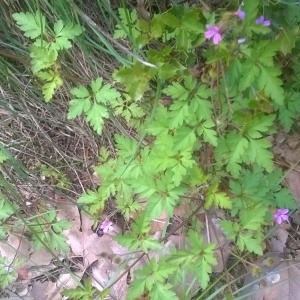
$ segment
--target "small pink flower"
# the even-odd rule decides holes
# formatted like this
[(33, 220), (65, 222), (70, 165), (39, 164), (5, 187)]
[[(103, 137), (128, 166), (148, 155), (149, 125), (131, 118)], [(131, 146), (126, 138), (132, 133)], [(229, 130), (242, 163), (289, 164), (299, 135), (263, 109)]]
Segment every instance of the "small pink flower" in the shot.
[(210, 39), (212, 38), (213, 39), (213, 43), (216, 45), (221, 42), (222, 38), (220, 31), (220, 27), (218, 26), (216, 26), (206, 25), (205, 38)]
[(244, 20), (244, 19), (246, 15), (247, 14), (243, 11), (241, 10), (237, 10), (239, 11), (235, 12), (235, 15), (239, 17), (240, 19)]
[(100, 229), (102, 229), (104, 233), (108, 233), (106, 232), (111, 231), (113, 230), (113, 225), (112, 227), (113, 223), (111, 222), (109, 222), (103, 221), (100, 227)]
[(262, 24), (262, 25), (267, 27), (270, 26), (271, 22), (270, 20), (265, 20), (264, 16), (260, 16), (256, 21), (256, 24)]
[(274, 218), (275, 218), (277, 223), (280, 224), (284, 221), (287, 221), (289, 217), (288, 215), (289, 211), (289, 209), (278, 209), (276, 213), (274, 214)]

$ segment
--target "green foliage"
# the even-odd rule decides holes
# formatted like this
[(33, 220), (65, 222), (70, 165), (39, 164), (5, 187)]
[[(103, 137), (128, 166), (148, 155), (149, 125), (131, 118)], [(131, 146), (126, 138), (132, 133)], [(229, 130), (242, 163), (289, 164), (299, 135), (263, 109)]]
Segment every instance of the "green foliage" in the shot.
[(203, 289), (207, 287), (209, 280), (209, 276), (212, 271), (212, 266), (217, 264), (217, 260), (214, 256), (214, 252), (216, 245), (212, 243), (205, 245), (201, 236), (196, 232), (191, 229), (188, 233), (191, 248), (189, 249), (179, 250), (167, 259), (168, 262), (173, 265), (177, 265), (182, 268), (183, 267), (191, 271), (195, 275)]
[(0, 219), (5, 219), (12, 215), (14, 213), (17, 208), (17, 206), (13, 204), (8, 200), (4, 197), (2, 196), (0, 200)]
[(0, 256), (0, 288), (3, 289), (7, 288), (9, 285), (17, 279), (18, 275), (16, 268), (20, 266), (23, 262), (22, 260), (18, 259), (14, 259), (13, 263), (10, 263), (9, 265), (7, 257), (4, 257)]
[(57, 88), (63, 85), (63, 80), (60, 73), (59, 54), (60, 50), (66, 50), (72, 48), (71, 40), (81, 34), (82, 30), (79, 25), (70, 23), (65, 25), (63, 24), (62, 20), (56, 21), (53, 26), (53, 32), (46, 32), (46, 18), (37, 11), (34, 15), (28, 12), (24, 13), (22, 12), (13, 14), (12, 16), (19, 27), (24, 32), (24, 36), (36, 41), (30, 46), (31, 68), (32, 72), (42, 83), (42, 93), (46, 102), (50, 101), (53, 97)]
[(111, 101), (115, 100), (120, 97), (120, 93), (116, 89), (112, 88), (110, 84), (103, 84), (103, 79), (100, 77), (91, 82), (90, 86), (91, 92), (86, 87), (81, 85), (71, 90), (72, 95), (76, 97), (70, 101), (70, 107), (68, 115), (68, 119), (72, 119), (85, 113), (87, 120), (96, 132), (97, 134), (101, 135), (103, 127), (104, 119), (109, 119), (109, 112), (108, 108)]
[(150, 221), (146, 214), (147, 213), (143, 213), (136, 219), (135, 223), (133, 223), (131, 228), (133, 232), (130, 234), (124, 235), (120, 235), (116, 237), (116, 241), (118, 242), (125, 247), (126, 247), (131, 250), (132, 249), (136, 249), (141, 248), (144, 252), (148, 253), (149, 249), (156, 249), (161, 248), (161, 245), (150, 236), (146, 235), (150, 230)]
[(61, 235), (62, 231), (71, 227), (71, 223), (65, 220), (55, 221), (56, 215), (55, 210), (51, 210), (39, 217), (37, 217), (32, 221), (28, 225), (32, 234), (33, 245), (36, 250), (43, 248), (45, 243), (52, 251), (57, 250), (66, 253), (69, 249), (68, 245), (67, 245), (65, 236)]
[(262, 234), (257, 236), (257, 232), (262, 232), (262, 226), (267, 210), (266, 208), (258, 205), (243, 211), (239, 215), (240, 223), (227, 220), (221, 221), (221, 225), (225, 232), (226, 232), (229, 239), (234, 239), (240, 251), (248, 250), (249, 252), (253, 252), (256, 254), (261, 255), (263, 254), (262, 245), (261, 247), (262, 239)]
[(150, 299), (179, 299), (176, 295), (171, 289), (173, 285), (164, 282), (169, 278), (169, 276), (176, 270), (176, 266), (166, 262), (167, 261), (160, 260), (159, 263), (152, 258), (149, 263), (140, 270), (135, 271), (135, 279), (130, 286), (130, 288), (127, 297), (128, 300), (132, 299), (136, 299), (144, 293), (149, 292)]
[(45, 33), (45, 18), (42, 14), (41, 16), (38, 11), (34, 14), (32, 14), (28, 12), (24, 13), (25, 12), (17, 13), (16, 13), (12, 15), (17, 24), (24, 33), (24, 36), (33, 39), (35, 39), (39, 37), (44, 33)]
[(95, 289), (92, 285), (91, 279), (87, 279), (84, 284), (84, 288), (78, 287), (73, 289), (65, 290), (62, 293), (63, 295), (68, 297), (68, 299), (77, 300), (90, 300), (94, 299), (97, 294), (99, 300), (105, 299), (105, 293), (99, 292)]
[[(108, 199), (114, 199), (117, 208), (129, 223), (129, 230), (116, 237), (116, 241), (130, 250), (140, 250), (147, 253), (158, 248), (162, 252), (163, 245), (150, 234), (150, 221), (163, 215), (173, 219), (177, 206), (187, 206), (190, 214), (198, 207), (205, 211), (217, 206), (224, 211), (221, 226), (229, 239), (235, 243), (238, 253), (251, 252), (257, 255), (263, 255), (262, 245), (266, 226), (271, 224), (271, 216), (276, 208), (295, 208), (294, 200), (289, 190), (281, 186), (283, 171), (275, 165), (270, 136), (281, 130), (281, 125), (288, 131), (294, 128), (300, 111), (299, 99), (300, 65), (298, 52), (300, 19), (288, 9), (282, 10), (282, 4), (269, 4), (262, 9), (260, 0), (245, 0), (242, 7), (246, 14), (244, 21), (235, 13), (239, 8), (232, 2), (227, 8), (233, 11), (203, 12), (199, 8), (175, 4), (168, 10), (154, 15), (147, 21), (139, 17), (138, 11), (120, 7), (118, 12), (120, 21), (116, 27), (114, 37), (129, 40), (132, 51), (144, 59), (134, 60), (130, 66), (121, 66), (113, 74), (114, 88), (100, 77), (86, 86), (80, 85), (72, 89), (68, 119), (73, 119), (83, 115), (97, 134), (102, 134), (105, 121), (114, 116), (122, 119), (130, 129), (130, 134), (114, 134), (114, 153), (101, 147), (98, 166), (94, 169), (102, 182), (96, 191), (89, 190), (79, 198), (79, 203), (97, 218), (103, 210)], [(145, 293), (152, 299), (176, 299), (175, 289), (179, 283), (179, 277), (186, 286), (186, 271), (204, 290), (208, 287), (213, 265), (218, 264), (214, 254), (217, 245), (204, 242), (196, 229), (204, 226), (197, 214), (187, 224), (188, 229), (182, 231), (186, 243), (169, 254), (152, 259), (140, 270), (136, 271), (128, 293), (128, 299), (135, 299)], [(59, 51), (71, 48), (71, 42), (82, 30), (77, 26), (56, 21), (52, 35), (45, 31), (45, 19), (28, 14), (13, 16), (27, 37), (36, 41), (31, 46), (32, 72), (45, 83), (43, 92), (46, 99), (50, 99), (58, 86), (63, 83), (59, 75)], [(63, 250), (62, 242), (57, 235), (68, 225), (63, 223), (54, 224), (53, 211), (50, 216), (35, 220), (41, 231), (41, 240)], [(205, 38), (206, 25), (221, 26), (222, 42)], [(272, 15), (271, 26), (255, 22), (263, 12), (266, 19)], [(91, 291), (77, 293), (82, 297), (90, 297)], [(289, 15), (283, 16), (277, 11), (287, 11)], [(52, 223), (53, 233), (47, 227), (47, 223)], [(178, 270), (183, 270), (184, 275), (178, 276)], [(75, 290), (70, 292), (76, 298)]]

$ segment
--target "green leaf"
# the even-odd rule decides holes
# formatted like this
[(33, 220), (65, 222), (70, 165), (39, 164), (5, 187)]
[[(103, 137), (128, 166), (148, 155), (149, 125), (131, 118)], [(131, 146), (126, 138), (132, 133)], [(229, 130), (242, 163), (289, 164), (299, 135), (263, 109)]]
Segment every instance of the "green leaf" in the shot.
[(129, 290), (126, 296), (127, 298), (125, 299), (130, 300), (135, 300), (139, 298), (137, 297), (141, 295), (144, 293), (146, 286), (146, 280), (143, 276), (143, 278), (136, 278), (132, 281), (130, 285)]
[(71, 94), (77, 98), (82, 98), (82, 99), (90, 97), (90, 95), (88, 89), (82, 85), (81, 85), (78, 87), (74, 88), (70, 90)]
[(104, 103), (115, 100), (121, 96), (119, 92), (115, 89), (110, 86), (109, 84), (105, 84), (96, 92), (95, 96), (98, 103)]
[(253, 62), (252, 61), (248, 61), (243, 64), (242, 65), (242, 77), (240, 78), (239, 85), (239, 90), (242, 91), (243, 91), (249, 87), (253, 84), (255, 80), (258, 76), (260, 72), (260, 70), (258, 66)]
[(278, 68), (274, 67), (264, 67), (260, 65), (261, 72), (258, 78), (258, 84), (261, 90), (263, 90), (267, 96), (270, 96), (278, 105), (282, 105), (284, 101), (285, 96), (284, 95), (284, 90), (282, 87), (283, 83), (279, 76), (281, 72)]
[(154, 15), (154, 16), (151, 21), (151, 34), (150, 32), (151, 37), (156, 39), (162, 36), (162, 35), (164, 31), (164, 27), (163, 16), (159, 14), (160, 15)]
[(186, 149), (193, 149), (194, 144), (196, 141), (196, 136), (194, 130), (184, 126), (180, 126), (175, 132), (174, 137), (174, 146), (173, 150), (176, 151), (178, 151)]
[(178, 28), (180, 25), (180, 20), (170, 12), (167, 11), (167, 12), (163, 14), (163, 18), (162, 19), (165, 25), (172, 28)]
[[(213, 203), (221, 208), (227, 209), (231, 209), (232, 208), (232, 204), (231, 200), (227, 194), (223, 192), (217, 192), (219, 193), (214, 193), (210, 194), (206, 202)], [(206, 204), (205, 207), (206, 209)]]
[(131, 12), (126, 8), (119, 8), (118, 11), (120, 18), (120, 22), (116, 25), (116, 29), (114, 33), (114, 38), (116, 39), (121, 38), (125, 38), (129, 37), (134, 40), (140, 35), (139, 31), (135, 28), (135, 26), (137, 19), (137, 12), (134, 8)]
[(185, 87), (180, 84), (176, 82), (173, 82), (172, 85), (170, 85), (164, 89), (163, 90), (164, 93), (174, 99), (183, 100), (187, 100), (188, 98), (189, 92)]
[(207, 142), (216, 147), (218, 142), (217, 135), (216, 131), (210, 128), (216, 127), (212, 120), (206, 120), (202, 125), (197, 131), (199, 134), (203, 134), (204, 141)]
[(250, 233), (246, 233), (241, 235), (240, 235), (237, 240), (237, 245), (242, 252), (243, 250), (244, 252), (245, 248), (249, 251), (261, 256), (263, 253), (262, 249), (261, 242), (255, 238), (254, 239)]
[(37, 11), (35, 15), (32, 14), (28, 12), (24, 13), (25, 12), (17, 13), (13, 14), (12, 16), (15, 21), (22, 31), (24, 31), (24, 36), (29, 38), (34, 39), (38, 37), (43, 33), (45, 34), (45, 17), (42, 15)]
[(57, 59), (58, 54), (56, 50), (54, 49), (49, 50), (49, 49), (36, 46), (37, 45), (32, 45), (31, 48), (30, 57), (32, 58), (31, 63), (31, 68), (33, 73), (36, 74), (41, 70), (46, 69), (54, 65)]
[(199, 10), (193, 9), (191, 9), (184, 14), (182, 20), (182, 27), (183, 27), (190, 33), (199, 33), (204, 31), (200, 30), (204, 27), (203, 26), (200, 22), (200, 19)]
[(45, 101), (48, 102), (52, 99), (56, 89), (64, 84), (59, 74), (53, 74), (54, 77), (53, 78), (50, 82), (46, 83), (42, 86), (42, 92), (44, 96)]
[(216, 158), (224, 159), (225, 158), (227, 162), (227, 165), (226, 170), (231, 173), (234, 177), (238, 177), (241, 167), (239, 164), (242, 162), (242, 157), (247, 149), (249, 144), (247, 139), (239, 135), (234, 132), (230, 132), (224, 140), (219, 140), (218, 145), (216, 151)]
[(151, 290), (149, 294), (152, 300), (153, 299), (158, 299), (156, 300), (162, 299), (160, 300), (167, 299), (175, 299), (173, 300), (179, 299), (174, 292), (174, 291), (170, 290), (174, 287), (171, 284), (167, 283), (163, 284), (155, 284)]
[(13, 214), (14, 214), (16, 208), (18, 207), (14, 207), (14, 205), (9, 202), (10, 201), (4, 199), (0, 199), (0, 219), (5, 219), (9, 217)]
[(93, 191), (89, 190), (87, 190), (87, 192), (81, 195), (79, 199), (78, 198), (78, 203), (85, 204), (89, 204), (97, 202), (100, 200), (99, 194)]
[(282, 25), (281, 30), (278, 34), (275, 42), (277, 43), (280, 51), (285, 55), (286, 55), (292, 52), (292, 50), (295, 46), (296, 41), (299, 34), (299, 26), (292, 26), (294, 27), (287, 26), (283, 26)]
[(114, 79), (119, 82), (123, 84), (126, 88), (131, 98), (135, 100), (140, 100), (145, 92), (149, 86), (149, 81), (157, 74), (157, 69), (151, 68), (145, 66), (139, 62), (136, 62), (135, 65), (130, 68), (129, 67), (123, 68), (117, 71), (113, 75)]
[(0, 152), (0, 163), (2, 163), (9, 159), (9, 155), (3, 151), (1, 149)]
[(250, 20), (251, 21), (257, 17), (257, 12), (260, 2), (259, 0), (248, 0), (244, 2), (243, 9), (246, 13), (246, 21)]
[(239, 224), (238, 223), (227, 220), (222, 220), (220, 223), (222, 228), (227, 235), (227, 238), (230, 239), (235, 239), (238, 232), (239, 232), (240, 228)]
[(249, 145), (247, 155), (252, 163), (253, 162), (266, 169), (266, 171), (271, 172), (272, 172), (274, 166), (273, 161), (273, 157), (274, 157), (273, 153), (269, 150), (266, 149), (271, 148), (272, 145), (268, 140), (264, 139), (249, 139)]
[(246, 229), (253, 230), (259, 230), (264, 220), (265, 214), (266, 216), (267, 209), (263, 207), (260, 206), (250, 209), (245, 210), (247, 211), (242, 211), (240, 214), (241, 226), (242, 230)]
[(260, 138), (262, 137), (262, 133), (266, 132), (267, 133), (271, 127), (274, 127), (274, 121), (276, 117), (276, 116), (271, 114), (266, 116), (264, 115), (258, 115), (253, 118), (250, 122), (245, 125), (244, 131), (248, 134), (250, 138), (255, 139)]
[(169, 112), (170, 118), (170, 129), (174, 129), (180, 127), (189, 116), (190, 114), (189, 106), (187, 102), (183, 101), (177, 101), (171, 105), (170, 108), (170, 114)]
[(94, 103), (91, 108), (87, 111), (86, 116), (87, 121), (88, 121), (93, 128), (97, 134), (101, 135), (105, 118), (109, 118), (109, 114), (107, 108), (103, 106), (96, 103)]
[(276, 201), (277, 207), (282, 207), (290, 209), (296, 209), (296, 205), (294, 197), (292, 194), (290, 189), (286, 189), (282, 188), (282, 189), (278, 191), (275, 195), (275, 199)]
[(91, 104), (92, 105), (89, 97), (85, 98), (79, 99), (74, 99), (70, 101), (69, 105), (70, 105), (68, 114), (67, 118), (69, 119), (73, 119), (80, 115), (84, 112), (86, 112), (91, 108)]
[(133, 157), (138, 154), (138, 142), (135, 140), (128, 137), (117, 134), (114, 137), (117, 146), (118, 156), (122, 158), (125, 162), (128, 162), (132, 160), (132, 156)]
[(292, 90), (286, 95), (285, 103), (284, 104), (279, 106), (279, 119), (284, 126), (287, 131), (289, 131), (295, 122), (295, 120), (297, 117), (300, 111), (300, 103), (299, 99), (300, 97), (300, 93), (296, 91)]
[(63, 231), (71, 227), (72, 227), (73, 224), (70, 222), (66, 220), (59, 220), (61, 221), (56, 221), (56, 222), (52, 224), (52, 228), (55, 233), (57, 234), (61, 234), (62, 232)]
[(65, 26), (64, 26), (62, 21), (60, 20), (54, 24), (55, 40), (54, 46), (56, 50), (63, 49), (68, 49), (72, 47), (70, 40), (81, 34), (82, 32), (80, 25), (76, 24), (69, 23)]

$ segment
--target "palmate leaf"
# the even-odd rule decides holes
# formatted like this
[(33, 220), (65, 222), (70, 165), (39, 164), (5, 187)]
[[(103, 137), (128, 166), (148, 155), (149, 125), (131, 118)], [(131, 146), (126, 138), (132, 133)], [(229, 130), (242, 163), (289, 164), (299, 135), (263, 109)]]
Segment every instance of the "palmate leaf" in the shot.
[(112, 88), (110, 84), (103, 84), (103, 79), (101, 76), (94, 81), (92, 81), (91, 86), (92, 90), (95, 95), (96, 101), (99, 103), (106, 103), (106, 102), (115, 100), (120, 97), (120, 94), (116, 89)]
[(28, 12), (24, 13), (25, 12), (17, 13), (13, 14), (12, 16), (15, 21), (22, 31), (24, 31), (24, 36), (29, 38), (34, 39), (38, 37), (43, 33), (45, 33), (45, 16), (41, 15), (38, 11), (34, 15)]
[(119, 8), (118, 11), (120, 18), (121, 23), (120, 23), (116, 25), (116, 29), (114, 33), (114, 37), (115, 39), (122, 38), (126, 38), (129, 36), (134, 40), (140, 35), (139, 31), (134, 27), (138, 17), (137, 12), (134, 8), (131, 12), (125, 8)]
[(53, 76), (52, 80), (46, 83), (42, 86), (42, 91), (45, 101), (48, 102), (53, 98), (55, 91), (57, 88), (63, 85), (63, 81), (59, 74), (53, 74)]
[(300, 111), (300, 102), (299, 100), (300, 96), (300, 92), (297, 91), (293, 89), (286, 95), (285, 103), (284, 104), (279, 106), (279, 119), (284, 126), (287, 131), (289, 131), (294, 123), (297, 116)]
[(205, 208), (209, 208), (213, 203), (221, 208), (227, 209), (231, 209), (232, 208), (232, 204), (231, 200), (227, 194), (223, 192), (219, 192), (217, 193), (213, 193), (208, 196), (205, 202)]
[(164, 89), (163, 88), (163, 93), (164, 93), (168, 96), (169, 96), (173, 99), (183, 100), (187, 100), (188, 96), (190, 91), (188, 90), (178, 82), (173, 82), (172, 85), (170, 85)]
[(178, 151), (186, 149), (193, 149), (194, 145), (194, 144), (196, 141), (196, 136), (194, 130), (190, 128), (183, 126), (181, 126), (175, 131), (174, 136), (174, 145), (173, 149), (174, 151)]
[(272, 172), (274, 165), (273, 160), (274, 156), (272, 152), (268, 150), (272, 145), (268, 140), (264, 139), (249, 139), (249, 145), (247, 153), (244, 154), (247, 155), (247, 158), (244, 158), (244, 161), (250, 160), (250, 162), (254, 163), (254, 162), (258, 165), (264, 168), (267, 172)]
[(239, 85), (239, 90), (242, 91), (243, 91), (249, 87), (255, 80), (258, 76), (260, 72), (260, 70), (258, 66), (253, 62), (252, 61), (248, 61), (243, 64), (242, 65), (242, 73), (241, 71), (242, 77), (240, 78)]
[(245, 249), (258, 255), (263, 255), (263, 253), (261, 243), (258, 239), (252, 237), (252, 236), (250, 233), (240, 234), (236, 241), (237, 245), (241, 251), (244, 251)]
[(179, 299), (175, 293), (171, 290), (173, 286), (169, 283), (159, 284), (158, 283), (154, 285), (149, 294), (152, 300), (153, 299), (158, 299), (156, 300), (162, 299), (160, 300), (169, 299), (175, 299), (173, 300)]
[(5, 219), (12, 215), (15, 211), (16, 209), (17, 211), (17, 206), (14, 205), (9, 202), (8, 200), (4, 199), (0, 199), (0, 219)]
[(242, 211), (240, 214), (241, 225), (241, 229), (255, 230), (259, 230), (264, 220), (264, 218), (267, 212), (267, 210), (265, 207), (257, 206), (257, 207), (250, 209), (245, 210), (247, 211)]
[(97, 134), (101, 135), (102, 133), (103, 126), (104, 122), (104, 118), (105, 119), (109, 118), (109, 114), (107, 108), (103, 106), (96, 103), (95, 102), (87, 112), (86, 114), (86, 118)]
[(127, 67), (126, 68), (122, 68), (114, 73), (113, 76), (115, 80), (123, 84), (126, 88), (130, 97), (135, 100), (140, 100), (145, 92), (149, 86), (149, 82), (156, 74), (158, 72), (157, 69), (149, 68), (145, 66), (139, 62), (136, 62), (131, 68)]
[(36, 74), (41, 70), (48, 68), (54, 65), (57, 59), (58, 54), (56, 50), (54, 49), (47, 49), (47, 48), (34, 45), (31, 45), (31, 49), (30, 56), (32, 60), (31, 61), (31, 68), (33, 73)]
[(69, 107), (70, 105), (69, 110), (67, 118), (69, 119), (73, 119), (80, 115), (84, 112), (86, 112), (91, 108), (91, 104), (90, 97), (86, 97), (88, 98), (76, 99), (70, 100)]
[(135, 300), (139, 298), (137, 297), (141, 295), (144, 293), (146, 286), (147, 278), (143, 277), (141, 278), (136, 278), (131, 282), (130, 286), (126, 299), (131, 300)]
[(283, 83), (279, 76), (282, 72), (276, 67), (264, 67), (260, 65), (261, 72), (258, 78), (258, 84), (260, 89), (263, 90), (266, 95), (271, 97), (278, 105), (282, 105), (285, 97), (284, 96), (284, 90), (282, 87)]
[(89, 190), (87, 190), (87, 192), (81, 195), (79, 199), (78, 198), (78, 203), (85, 204), (90, 204), (98, 202), (100, 200), (100, 196), (99, 193)]
[(210, 128), (216, 127), (215, 126), (214, 122), (210, 120), (206, 120), (198, 130), (198, 134), (203, 134), (203, 138), (205, 142), (207, 142), (216, 147), (218, 142), (216, 130)]
[(227, 139), (228, 148), (230, 149), (230, 153), (228, 163), (226, 169), (229, 172), (235, 177), (238, 177), (241, 167), (239, 164), (242, 162), (242, 156), (245, 152), (248, 146), (248, 142), (246, 138), (240, 136), (234, 133), (229, 133)]
[(170, 119), (170, 129), (174, 129), (179, 127), (183, 125), (186, 119), (189, 117), (190, 113), (190, 109), (188, 103), (185, 101), (177, 101), (170, 106), (170, 110), (171, 112), (169, 113)]
[(68, 49), (72, 47), (70, 40), (81, 34), (82, 32), (80, 25), (76, 24), (68, 23), (65, 27), (61, 19), (54, 24), (55, 40), (54, 46), (56, 50), (64, 49)]
[(276, 117), (276, 115), (269, 114), (271, 115), (258, 115), (253, 118), (250, 122), (245, 125), (244, 130), (250, 138), (255, 139), (260, 138), (262, 137), (262, 133), (266, 132), (267, 133), (271, 127), (274, 127), (274, 121)]

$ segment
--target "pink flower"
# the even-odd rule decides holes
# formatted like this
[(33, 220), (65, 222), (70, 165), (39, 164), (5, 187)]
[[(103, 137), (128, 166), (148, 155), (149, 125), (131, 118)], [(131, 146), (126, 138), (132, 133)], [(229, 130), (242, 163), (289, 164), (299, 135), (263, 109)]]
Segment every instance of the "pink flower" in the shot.
[(240, 19), (244, 20), (244, 19), (246, 15), (247, 14), (243, 11), (241, 10), (237, 10), (239, 11), (235, 12), (235, 15), (239, 17)]
[(218, 26), (216, 26), (206, 25), (205, 38), (209, 39), (213, 39), (213, 43), (216, 45), (221, 42), (222, 38), (220, 31), (220, 27)]
[(277, 223), (280, 224), (284, 221), (287, 221), (289, 217), (288, 214), (289, 213), (289, 209), (278, 209), (276, 214), (274, 214), (274, 218), (275, 218)]
[(113, 223), (111, 222), (109, 222), (103, 221), (100, 227), (100, 229), (102, 229), (104, 233), (108, 233), (106, 232), (111, 231), (113, 230), (113, 225), (112, 227)]
[(270, 20), (265, 20), (264, 16), (260, 16), (256, 21), (256, 24), (262, 24), (262, 25), (267, 27), (270, 26), (271, 23)]

